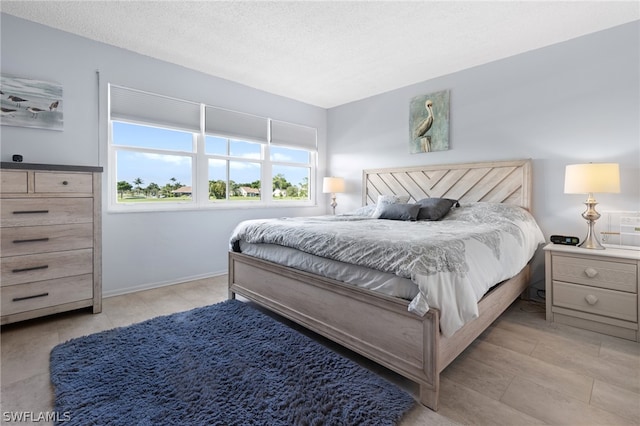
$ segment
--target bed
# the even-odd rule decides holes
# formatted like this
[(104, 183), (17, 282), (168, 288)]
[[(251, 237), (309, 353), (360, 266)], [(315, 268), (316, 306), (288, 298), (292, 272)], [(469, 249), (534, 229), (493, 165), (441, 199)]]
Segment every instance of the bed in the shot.
[[(521, 294), (528, 288), (530, 269), (528, 264), (500, 283), (491, 283), (490, 289), (476, 305), (476, 318), (447, 333), (441, 331), (441, 310), (433, 308), (419, 315), (410, 310), (411, 301), (355, 286), (349, 283), (231, 250), (229, 254), (229, 297), (234, 298), (237, 294), (300, 324), (384, 366), (417, 383), (420, 388), (419, 402), (434, 410), (438, 409), (439, 374)], [(414, 201), (430, 197), (454, 199), (462, 203), (488, 202), (519, 206), (527, 210), (531, 208), (531, 160), (440, 165), (368, 170), (363, 171), (363, 206), (375, 204), (380, 196), (403, 195)]]

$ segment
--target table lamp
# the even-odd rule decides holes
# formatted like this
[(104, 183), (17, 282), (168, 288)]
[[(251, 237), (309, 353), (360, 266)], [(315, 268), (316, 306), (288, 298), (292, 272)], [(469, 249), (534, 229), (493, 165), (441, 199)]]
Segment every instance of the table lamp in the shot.
[(343, 193), (345, 189), (345, 183), (343, 178), (337, 177), (324, 177), (323, 182), (323, 193), (331, 193), (331, 200), (332, 198), (331, 206), (333, 210), (333, 214), (335, 215), (335, 209), (337, 205), (336, 198), (336, 193)]
[(595, 209), (597, 203), (593, 195), (595, 193), (620, 193), (620, 184), (619, 165), (615, 163), (591, 163), (587, 164), (566, 165), (564, 193), (569, 194), (589, 194), (585, 203), (587, 210), (581, 215), (588, 222), (588, 233), (584, 240), (579, 246), (588, 249), (605, 249), (598, 240), (594, 230), (595, 221), (602, 216)]

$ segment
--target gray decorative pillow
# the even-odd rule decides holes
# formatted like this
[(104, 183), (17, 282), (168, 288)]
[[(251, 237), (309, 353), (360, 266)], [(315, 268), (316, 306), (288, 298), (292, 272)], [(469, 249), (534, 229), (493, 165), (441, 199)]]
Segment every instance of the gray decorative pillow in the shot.
[(399, 220), (408, 221), (415, 221), (419, 212), (420, 208), (420, 204), (401, 204), (387, 204), (382, 207), (380, 214), (379, 219)]
[(426, 198), (418, 201), (416, 204), (420, 206), (419, 212), (416, 220), (433, 220), (431, 221), (439, 220), (446, 216), (454, 204), (457, 204), (457, 200), (455, 200), (444, 198)]
[(376, 209), (371, 217), (375, 218), (379, 218), (383, 208), (387, 205), (394, 204), (403, 203), (407, 203), (410, 197), (407, 195), (379, 195), (377, 200)]

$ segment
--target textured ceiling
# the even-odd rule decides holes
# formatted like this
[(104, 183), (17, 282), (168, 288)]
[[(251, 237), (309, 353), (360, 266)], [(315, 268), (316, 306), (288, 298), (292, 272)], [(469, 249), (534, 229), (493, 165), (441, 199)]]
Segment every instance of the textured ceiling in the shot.
[(229, 1), (2, 1), (0, 7), (2, 12), (239, 83), (318, 106), (328, 108), (594, 32), (640, 19), (640, 2), (530, 1), (401, 1)]

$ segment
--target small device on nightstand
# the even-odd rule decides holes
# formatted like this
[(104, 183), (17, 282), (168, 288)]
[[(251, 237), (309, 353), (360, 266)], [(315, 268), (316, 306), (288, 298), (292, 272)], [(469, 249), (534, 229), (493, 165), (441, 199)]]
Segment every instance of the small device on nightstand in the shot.
[(555, 244), (558, 244), (575, 246), (579, 244), (579, 240), (577, 237), (569, 236), (557, 235), (553, 235), (550, 237), (550, 241)]

